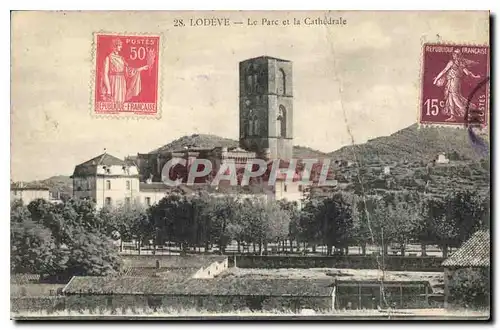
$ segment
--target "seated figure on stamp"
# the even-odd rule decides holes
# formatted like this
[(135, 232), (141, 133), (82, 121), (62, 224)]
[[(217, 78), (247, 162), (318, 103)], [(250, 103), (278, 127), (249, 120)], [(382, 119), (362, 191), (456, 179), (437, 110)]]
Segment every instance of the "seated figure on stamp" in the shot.
[[(446, 66), (434, 79), (433, 84), (439, 87), (444, 86), (444, 106), (442, 110), (445, 114), (451, 116), (445, 121), (456, 121), (459, 119), (464, 118), (468, 101), (467, 98), (462, 95), (461, 86), (461, 82), (465, 75), (477, 79), (481, 76), (473, 74), (468, 68), (470, 66), (477, 63), (477, 62), (464, 58), (464, 57), (459, 49), (455, 49), (452, 54), (452, 59), (448, 62)], [(477, 106), (471, 103), (469, 107), (473, 109)]]
[(112, 52), (104, 59), (104, 67), (102, 76), (101, 93), (104, 99), (109, 102), (113, 102), (122, 103), (128, 101), (133, 97), (138, 96), (141, 91), (141, 85), (140, 72), (149, 69), (148, 64), (139, 68), (131, 68), (120, 53), (122, 46), (122, 41), (118, 38), (112, 40)]

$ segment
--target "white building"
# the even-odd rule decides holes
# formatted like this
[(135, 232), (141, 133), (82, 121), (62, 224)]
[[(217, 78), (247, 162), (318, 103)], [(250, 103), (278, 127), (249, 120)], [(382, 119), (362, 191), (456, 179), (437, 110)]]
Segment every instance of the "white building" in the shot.
[(447, 164), (449, 163), (449, 159), (447, 159), (445, 153), (440, 153), (435, 161), (435, 163), (440, 164)]
[(73, 198), (87, 198), (95, 201), (98, 209), (104, 206), (113, 206), (135, 202), (140, 199), (139, 188), (139, 174), (136, 166), (127, 164), (125, 161), (111, 155), (104, 153), (75, 167), (72, 177), (73, 181)]
[(260, 198), (268, 200), (281, 200), (296, 201), (300, 207), (304, 196), (303, 187), (299, 181), (287, 182), (279, 175), (274, 186), (259, 192), (248, 193), (242, 192), (236, 187), (226, 187), (222, 184), (214, 190), (209, 184), (205, 187), (191, 187), (184, 185), (173, 187), (168, 186), (162, 182), (153, 182), (149, 180), (141, 183), (137, 166), (106, 153), (104, 153), (76, 166), (72, 175), (73, 183), (73, 197), (79, 199), (89, 199), (94, 201), (98, 209), (106, 206), (110, 207), (129, 204), (141, 204), (147, 207), (157, 203), (171, 192), (176, 190), (181, 190), (186, 194), (195, 194), (197, 190), (205, 190), (214, 196), (235, 194), (241, 198)]
[(43, 199), (49, 201), (50, 197), (49, 188), (41, 185), (30, 184), (18, 183), (12, 183), (10, 189), (11, 201), (16, 200), (21, 200), (24, 205), (28, 205), (32, 201), (36, 199)]

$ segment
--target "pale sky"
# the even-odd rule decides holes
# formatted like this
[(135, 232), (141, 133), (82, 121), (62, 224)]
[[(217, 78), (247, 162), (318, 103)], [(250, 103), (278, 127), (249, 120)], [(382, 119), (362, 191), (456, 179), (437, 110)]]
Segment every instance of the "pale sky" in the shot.
[[(74, 166), (103, 152), (104, 147), (110, 154), (120, 157), (147, 152), (182, 136), (197, 133), (213, 134), (238, 140), (239, 91), (238, 62), (249, 58), (266, 55), (293, 61), (294, 122), (294, 143), (328, 152), (352, 143), (347, 128), (351, 130), (356, 144), (372, 138), (391, 134), (416, 122), (419, 101), (422, 43), (429, 42), (487, 44), (489, 40), (489, 12), (174, 12), (17, 12), (12, 14), (11, 75), (11, 172), (13, 180), (43, 179), (53, 175), (70, 175)], [(93, 31), (124, 33), (162, 33), (164, 50), (160, 59), (162, 83), (162, 119), (99, 119), (91, 117), (90, 112)], [(303, 25), (286, 27), (233, 25), (226, 27), (173, 27), (173, 19), (205, 17), (227, 17), (235, 21), (260, 20), (264, 18), (301, 19)], [(305, 26), (302, 21), (307, 17), (325, 17), (347, 19), (346, 26)]]

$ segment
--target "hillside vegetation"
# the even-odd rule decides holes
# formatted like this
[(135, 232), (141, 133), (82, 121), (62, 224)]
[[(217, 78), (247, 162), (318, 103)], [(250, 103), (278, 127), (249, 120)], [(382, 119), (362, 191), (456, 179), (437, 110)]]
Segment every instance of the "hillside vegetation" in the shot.
[(360, 162), (376, 162), (385, 163), (405, 161), (409, 162), (422, 161), (432, 161), (440, 152), (448, 154), (456, 153), (463, 159), (478, 159), (478, 155), (472, 147), (466, 130), (462, 128), (432, 127), (424, 127), (420, 128), (415, 124), (394, 133), (389, 136), (378, 137), (368, 141), (367, 143), (351, 146), (346, 146), (328, 154), (332, 159), (341, 159), (354, 161), (356, 157)]
[[(172, 151), (181, 150), (188, 147), (195, 148), (204, 148), (227, 147), (229, 148), (238, 147), (239, 143), (238, 141), (209, 134), (195, 134), (188, 136), (184, 136), (148, 153), (155, 153), (159, 151)], [(293, 149), (294, 157), (299, 159), (308, 158), (323, 158), (327, 157), (327, 154), (311, 148), (303, 146), (294, 146)]]
[[(378, 137), (362, 144), (351, 146), (346, 146), (330, 153), (326, 153), (303, 146), (294, 146), (294, 157), (300, 159), (311, 158), (340, 160), (353, 162), (358, 161), (361, 166), (361, 170), (356, 166), (336, 168), (332, 163), (337, 178), (342, 185), (342, 189), (356, 191), (360, 190), (359, 177), (361, 173), (364, 188), (374, 192), (379, 189), (386, 190), (394, 190), (407, 189), (436, 193), (456, 189), (477, 189), (485, 192), (489, 191), (490, 172), (489, 157), (485, 158), (480, 157), (471, 146), (466, 130), (459, 128), (432, 127), (420, 128), (416, 125), (412, 125), (389, 136)], [(195, 134), (188, 136), (184, 136), (150, 152), (181, 150), (187, 147), (201, 148), (228, 147), (238, 147), (238, 141), (209, 134)], [(57, 191), (64, 195), (72, 196), (72, 182), (69, 177), (60, 175), (36, 182), (48, 186), (51, 191)], [(445, 153), (451, 160), (450, 164), (433, 166), (429, 166), (439, 153)], [(383, 166), (389, 166), (392, 170), (389, 176), (383, 174)]]

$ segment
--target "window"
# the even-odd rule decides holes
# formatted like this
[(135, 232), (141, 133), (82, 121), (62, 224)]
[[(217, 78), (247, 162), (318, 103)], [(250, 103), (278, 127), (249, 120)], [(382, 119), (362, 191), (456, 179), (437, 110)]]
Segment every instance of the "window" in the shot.
[(125, 203), (127, 206), (130, 205), (130, 197), (126, 197), (125, 199)]
[(280, 95), (285, 95), (286, 93), (286, 76), (284, 71), (282, 70), (284, 69), (279, 69), (278, 72), (278, 76), (276, 81), (277, 85), (277, 94)]
[(111, 197), (106, 197), (105, 200), (105, 205), (107, 206), (111, 206), (112, 204), (112, 202)]
[(111, 181), (110, 180), (106, 180), (106, 188), (107, 190), (111, 190)]
[(282, 137), (286, 137), (286, 110), (284, 106), (280, 104), (279, 108), (279, 112), (277, 120), (277, 134)]
[(284, 192), (287, 192), (287, 185), (285, 182), (284, 187)]
[(259, 135), (259, 125), (257, 115), (254, 115), (252, 119), (253, 125), (253, 134), (255, 135)]
[(126, 182), (126, 190), (130, 190), (131, 189), (130, 182), (128, 179)]
[(151, 206), (151, 197), (145, 197), (145, 203), (147, 206)]
[(248, 116), (248, 136), (252, 136), (259, 135), (259, 127), (258, 118), (255, 112), (255, 110), (250, 110)]

